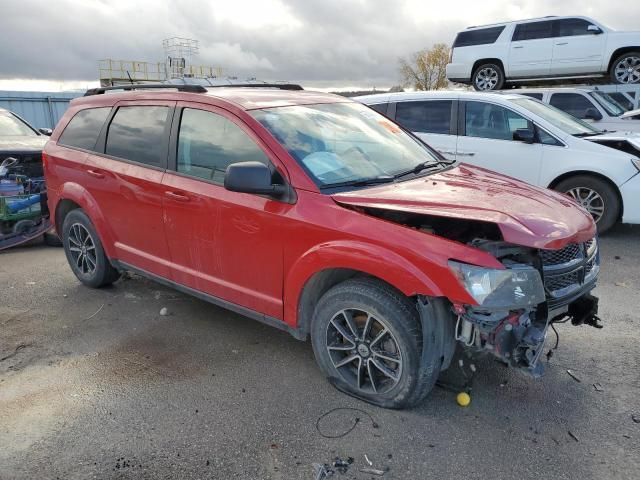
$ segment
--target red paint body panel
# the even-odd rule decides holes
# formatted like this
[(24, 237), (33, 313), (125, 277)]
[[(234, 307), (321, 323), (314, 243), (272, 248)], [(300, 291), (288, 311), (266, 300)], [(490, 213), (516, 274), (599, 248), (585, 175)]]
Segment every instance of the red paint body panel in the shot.
[[(427, 177), (328, 196), (323, 194), (282, 146), (248, 113), (247, 109), (296, 104), (343, 102), (350, 100), (328, 94), (255, 89), (217, 88), (206, 94), (155, 91), (100, 95), (73, 100), (45, 148), (45, 171), (50, 191), (49, 206), (54, 213), (61, 200), (68, 199), (80, 204), (95, 224), (108, 256), (186, 286), (286, 322), (291, 327), (297, 326), (299, 301), (305, 285), (316, 273), (333, 268), (353, 269), (381, 278), (407, 295), (445, 296), (455, 304), (476, 303), (449, 270), (448, 260), (452, 258), (485, 267), (504, 268), (492, 255), (476, 248), (377, 218), (340, 205), (374, 207), (497, 223), (507, 241), (538, 248), (560, 248), (570, 242), (586, 240), (596, 234), (593, 222), (583, 210), (564, 197), (485, 170), (465, 165)], [(109, 106), (132, 99), (159, 104), (166, 102), (217, 112), (239, 125), (261, 148), (296, 192), (296, 202), (287, 203), (261, 196), (231, 192), (216, 184), (170, 171), (163, 171), (116, 159), (62, 147), (56, 144), (62, 130), (77, 111), (89, 107)], [(89, 169), (103, 173), (103, 179), (86, 174)]]

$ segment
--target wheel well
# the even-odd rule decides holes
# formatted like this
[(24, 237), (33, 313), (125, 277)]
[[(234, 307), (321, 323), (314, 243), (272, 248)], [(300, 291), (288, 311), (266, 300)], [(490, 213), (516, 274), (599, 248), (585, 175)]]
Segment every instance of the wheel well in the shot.
[(65, 218), (68, 214), (70, 212), (75, 209), (81, 208), (79, 205), (71, 200), (66, 199), (62, 199), (56, 207), (55, 218), (55, 223), (56, 231), (61, 235), (61, 228)]
[[(362, 277), (373, 278), (388, 285), (385, 281), (361, 271), (343, 268), (337, 268), (323, 270), (313, 275), (306, 283), (300, 296), (298, 304), (298, 316), (297, 323), (298, 329), (302, 335), (306, 337), (309, 333), (315, 306), (322, 296), (332, 287), (348, 279), (356, 277)], [(389, 285), (393, 288), (393, 285)]]
[(613, 52), (610, 58), (609, 63), (607, 70), (607, 72), (610, 72), (612, 67), (613, 67), (613, 63), (620, 55), (634, 51), (639, 51), (640, 53), (640, 46), (632, 46), (630, 47), (623, 47), (618, 49)]
[(471, 70), (471, 76), (470, 80), (473, 80), (473, 75), (477, 68), (481, 65), (487, 63), (494, 63), (500, 66), (501, 70), (502, 68), (503, 75), (506, 75), (503, 62), (499, 59), (495, 58), (487, 58), (485, 59), (477, 60), (473, 65), (472, 69)]
[(620, 207), (620, 214), (618, 220), (622, 218), (624, 207), (620, 191), (615, 183), (611, 181), (608, 177), (591, 171), (573, 171), (561, 175), (555, 179), (549, 184), (548, 189), (554, 189), (561, 182), (569, 178), (576, 176), (590, 176), (596, 178), (605, 182), (609, 184), (613, 189), (616, 194), (619, 201)]

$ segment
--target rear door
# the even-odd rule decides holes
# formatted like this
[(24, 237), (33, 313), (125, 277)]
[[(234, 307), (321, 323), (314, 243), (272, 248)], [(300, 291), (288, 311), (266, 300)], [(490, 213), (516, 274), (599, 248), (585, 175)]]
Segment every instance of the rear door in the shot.
[(174, 120), (170, 153), (171, 164), (162, 185), (165, 223), (168, 244), (171, 255), (173, 279), (178, 283), (229, 302), (275, 318), (282, 318), (283, 253), (282, 224), (285, 214), (294, 206), (265, 196), (227, 191), (223, 186), (226, 167), (232, 163), (247, 161), (260, 161), (272, 167), (275, 180), (280, 173), (276, 173), (271, 153), (263, 142), (237, 117), (222, 109), (203, 104), (180, 102)]
[(528, 144), (521, 141), (513, 140), (513, 133), (519, 129), (534, 129), (533, 123), (518, 113), (499, 105), (487, 102), (477, 101), (461, 102), (459, 126), (460, 134), (458, 138), (458, 158), (465, 162), (479, 166), (520, 179), (532, 184), (538, 184), (543, 153), (542, 145), (538, 143)]
[(549, 75), (553, 51), (552, 35), (553, 33), (552, 27), (553, 25), (552, 21), (540, 21), (517, 24), (513, 34), (509, 52), (509, 59), (507, 67), (507, 77), (511, 78), (526, 77), (543, 77)]
[(166, 166), (170, 125), (175, 102), (159, 101), (136, 101), (132, 102), (118, 102), (99, 139), (96, 153), (89, 154), (84, 167), (85, 176), (83, 183), (97, 203), (107, 223), (113, 237), (117, 259), (140, 269), (166, 278), (170, 277), (169, 252), (165, 236), (162, 214), (162, 179)]
[(434, 99), (430, 100), (414, 100), (399, 102), (395, 105), (395, 121), (420, 138), (446, 158), (452, 160), (456, 160), (456, 145), (457, 139), (456, 135), (457, 101), (453, 99)]
[(601, 30), (597, 32), (588, 30), (589, 26), (597, 27), (587, 20), (579, 18), (569, 18), (554, 21), (553, 55), (550, 73), (554, 75), (571, 74), (582, 74), (599, 73), (602, 67), (603, 55), (605, 49), (607, 34)]

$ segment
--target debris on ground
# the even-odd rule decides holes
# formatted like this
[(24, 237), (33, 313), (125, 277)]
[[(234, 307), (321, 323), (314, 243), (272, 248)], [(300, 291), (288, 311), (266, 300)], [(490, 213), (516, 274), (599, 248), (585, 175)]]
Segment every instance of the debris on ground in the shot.
[(84, 321), (89, 320), (94, 317), (102, 310), (105, 305), (106, 304), (102, 304), (95, 313), (94, 313), (88, 317), (83, 320), (86, 320)]
[(364, 458), (366, 462), (367, 462), (369, 466), (372, 466), (373, 464), (370, 460), (366, 454), (364, 454)]
[(633, 422), (636, 423), (640, 423), (640, 415), (636, 414), (632, 414), (631, 417)]
[(354, 457), (349, 457), (345, 460), (338, 457), (336, 457), (333, 462), (332, 465), (338, 472), (342, 474), (346, 474), (350, 466), (354, 461)]
[(625, 282), (615, 282), (614, 284), (615, 286), (624, 287), (628, 287), (629, 285)]
[(456, 396), (456, 400), (459, 406), (465, 407), (468, 406), (471, 402), (471, 398), (469, 394), (465, 392), (461, 392)]
[(383, 470), (367, 467), (365, 467), (358, 470), (362, 473), (364, 473), (379, 476), (384, 476), (388, 469)]
[(314, 480), (323, 480), (333, 476), (335, 472), (331, 468), (328, 464), (322, 464), (314, 463), (312, 465), (314, 472)]
[(159, 312), (161, 316), (167, 316), (169, 313), (168, 309), (166, 307), (162, 307), (164, 308), (161, 308), (160, 312)]
[(579, 440), (577, 436), (571, 431), (568, 431), (569, 436), (570, 436), (577, 442), (579, 442)]
[(32, 344), (19, 344), (14, 350), (13, 352), (1, 358), (0, 357), (0, 362), (2, 362), (11, 358), (15, 356), (21, 350), (30, 346)]
[(341, 438), (352, 432), (361, 421), (360, 417), (356, 416), (353, 420), (351, 426), (344, 431), (336, 434), (327, 434), (323, 432), (320, 426), (322, 420), (338, 412), (342, 411), (359, 413), (369, 418), (372, 428), (377, 429), (379, 426), (368, 412), (358, 408), (348, 407), (337, 407), (322, 414), (316, 421), (316, 429), (322, 437), (332, 439)]
[(604, 390), (600, 383), (594, 383), (593, 386), (596, 391), (600, 392), (604, 391)]
[(575, 381), (580, 382), (582, 382), (581, 381), (578, 376), (569, 369), (567, 369), (567, 374), (572, 377)]

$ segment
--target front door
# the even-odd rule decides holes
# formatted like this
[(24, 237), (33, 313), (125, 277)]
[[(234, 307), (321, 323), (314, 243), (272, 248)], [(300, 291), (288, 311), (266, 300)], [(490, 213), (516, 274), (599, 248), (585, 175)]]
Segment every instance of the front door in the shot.
[(534, 128), (532, 122), (513, 111), (499, 105), (483, 102), (471, 101), (465, 103), (462, 109), (464, 130), (458, 138), (457, 147), (458, 158), (465, 162), (486, 168), (534, 184), (538, 184), (543, 153), (541, 144), (535, 143), (531, 144), (512, 139), (516, 130)]
[(226, 168), (229, 164), (246, 161), (259, 161), (273, 167), (267, 147), (234, 116), (216, 107), (185, 103), (178, 103), (172, 136), (175, 151), (170, 152), (172, 171), (167, 173), (163, 180), (163, 199), (165, 227), (172, 265), (172, 277), (176, 282), (221, 299), (275, 318), (283, 318), (282, 304), (283, 258), (282, 218), (292, 206), (265, 196), (227, 191), (223, 185)]
[(559, 19), (554, 23), (553, 54), (550, 73), (554, 75), (571, 74), (587, 74), (598, 73), (602, 70), (603, 56), (607, 34), (599, 30), (600, 33), (588, 30), (589, 26), (598, 28), (589, 21), (578, 18)]
[(456, 160), (456, 141), (455, 128), (455, 108), (457, 108), (457, 102), (451, 99), (433, 99), (435, 100), (405, 101), (396, 104), (395, 121), (413, 133), (449, 160)]
[(97, 149), (99, 153), (89, 155), (83, 167), (85, 178), (83, 183), (99, 207), (111, 230), (117, 259), (148, 272), (167, 278), (169, 277), (169, 252), (165, 237), (162, 214), (162, 180), (167, 161), (168, 135), (175, 102), (137, 101), (133, 104), (125, 101), (117, 104), (113, 115), (98, 141)]

